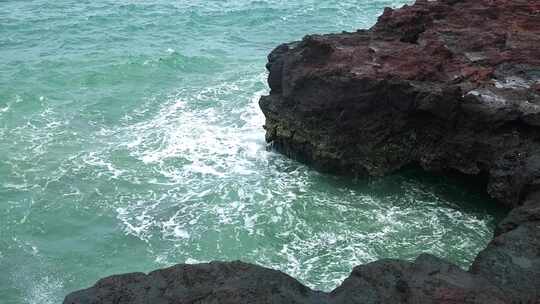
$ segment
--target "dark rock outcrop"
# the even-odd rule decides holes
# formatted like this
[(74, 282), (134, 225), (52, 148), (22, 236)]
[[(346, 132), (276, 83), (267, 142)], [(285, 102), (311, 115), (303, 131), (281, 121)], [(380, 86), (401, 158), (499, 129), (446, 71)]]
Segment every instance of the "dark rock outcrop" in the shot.
[(417, 164), (430, 171), (455, 171), (487, 180), (487, 192), (512, 211), (498, 226), (494, 240), (478, 255), (468, 272), (431, 255), (420, 255), (415, 261), (383, 260), (356, 267), (343, 284), (330, 293), (312, 291), (284, 273), (240, 262), (181, 265), (147, 274), (136, 273), (105, 278), (91, 288), (73, 293), (65, 299), (64, 304), (145, 303), (464, 303), (540, 303), (540, 3), (534, 0), (419, 0), (413, 5), (396, 10), (386, 9), (374, 28), (353, 33), (307, 36), (300, 42), (281, 45), (270, 54), (268, 62), (270, 95), (261, 98), (260, 105), (266, 117), (267, 140), (275, 149), (324, 171), (357, 175), (383, 175), (410, 164)]
[(369, 264), (356, 267), (342, 285), (330, 293), (331, 303), (364, 303), (368, 304), (387, 303), (488, 303), (496, 304), (511, 303), (511, 298), (494, 285), (481, 276), (471, 274), (450, 263), (430, 255), (422, 254), (413, 263), (396, 260), (382, 260)]
[(233, 304), (242, 303), (341, 304), (351, 303), (374, 304), (416, 303), (485, 303), (496, 304), (511, 303), (511, 298), (483, 277), (466, 272), (456, 266), (430, 255), (423, 254), (413, 262), (394, 260), (383, 260), (357, 267), (341, 286), (330, 293), (314, 291), (304, 286), (294, 279), (278, 271), (239, 262), (214, 262), (209, 264), (189, 265), (179, 265), (169, 268), (152, 272), (150, 274), (136, 273), (113, 276), (100, 280), (91, 288), (75, 292), (66, 297), (64, 304), (121, 304), (200, 303)]
[[(509, 299), (499, 298), (502, 303), (536, 303), (540, 298), (540, 195), (534, 194), (540, 187), (540, 25), (540, 3), (533, 1), (444, 0), (440, 1), (417, 1), (415, 5), (395, 10), (387, 9), (370, 31), (306, 37), (300, 42), (279, 46), (269, 57), (271, 94), (261, 99), (260, 105), (266, 117), (267, 140), (277, 150), (326, 171), (359, 175), (383, 175), (410, 164), (417, 164), (430, 171), (455, 171), (487, 180), (487, 192), (502, 204), (514, 209), (498, 226), (495, 238), (475, 260), (470, 273), (486, 280), (482, 284), (499, 290)], [(397, 267), (390, 279), (385, 279), (385, 274), (371, 275), (367, 282), (384, 282), (386, 294), (394, 302), (420, 302), (433, 298), (433, 294), (422, 293), (422, 287), (433, 286), (428, 280), (419, 284), (415, 294), (406, 299), (399, 298), (396, 277), (407, 277), (414, 270)], [(448, 292), (455, 303), (466, 302), (467, 292)], [(481, 299), (480, 303), (496, 303), (494, 299)], [(376, 271), (385, 268), (372, 265), (366, 268), (375, 267)], [(347, 289), (349, 278), (340, 289)], [(480, 287), (474, 283), (472, 294)], [(456, 297), (461, 293), (465, 298), (460, 301)]]
[(113, 276), (99, 280), (92, 288), (75, 292), (67, 296), (63, 303), (68, 304), (98, 304), (112, 303), (116, 304), (209, 303), (231, 304), (242, 303), (289, 303), (293, 304), (310, 303), (319, 303), (322, 293), (313, 291), (287, 275), (280, 272), (240, 262), (223, 263), (225, 262), (214, 262), (209, 264), (189, 265), (179, 265), (164, 269), (151, 272), (147, 275), (143, 273), (135, 273)]
[(498, 287), (516, 303), (540, 303), (540, 192), (530, 194), (523, 205), (512, 210), (506, 218), (499, 223), (495, 237), (488, 245), (476, 258), (470, 270), (473, 273), (484, 277), (494, 285)]
[(271, 95), (261, 98), (260, 105), (266, 117), (267, 140), (279, 151), (329, 172), (342, 172), (360, 175), (383, 175), (412, 163), (431, 171), (452, 170), (488, 178), (488, 193), (508, 206), (515, 207), (521, 202), (526, 192), (540, 183), (540, 101), (540, 16), (537, 1), (529, 0), (495, 1), (489, 0), (419, 1), (414, 5), (396, 10), (387, 9), (370, 31), (306, 37), (300, 42), (279, 46), (269, 57)]

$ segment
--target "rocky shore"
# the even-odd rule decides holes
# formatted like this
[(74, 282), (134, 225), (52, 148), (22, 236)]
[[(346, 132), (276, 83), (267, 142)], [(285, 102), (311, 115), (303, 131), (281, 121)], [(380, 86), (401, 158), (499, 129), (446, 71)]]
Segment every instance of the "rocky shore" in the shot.
[(92, 303), (540, 303), (540, 2), (533, 0), (419, 0), (413, 5), (396, 10), (386, 9), (373, 28), (352, 33), (307, 36), (302, 41), (281, 45), (270, 54), (268, 62), (270, 94), (261, 98), (260, 105), (266, 117), (266, 139), (278, 151), (327, 172), (356, 175), (384, 175), (408, 165), (418, 165), (426, 170), (440, 173), (451, 172), (474, 176), (487, 183), (486, 191), (503, 206), (511, 208), (510, 214), (498, 225), (493, 241), (478, 256), (468, 271), (429, 255), (420, 255), (415, 261), (383, 260), (356, 267), (343, 284), (330, 293), (312, 291), (284, 273), (240, 262), (180, 265), (146, 274), (136, 273), (104, 278), (89, 289), (74, 292), (66, 297), (65, 304)]

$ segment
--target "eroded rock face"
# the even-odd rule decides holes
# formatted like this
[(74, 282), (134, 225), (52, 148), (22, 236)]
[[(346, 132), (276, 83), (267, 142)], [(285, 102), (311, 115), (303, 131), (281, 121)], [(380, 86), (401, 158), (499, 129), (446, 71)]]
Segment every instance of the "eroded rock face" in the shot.
[(488, 178), (487, 192), (513, 211), (498, 225), (495, 237), (467, 271), (431, 255), (420, 255), (415, 261), (383, 260), (356, 267), (342, 285), (329, 293), (313, 291), (281, 272), (239, 262), (180, 265), (146, 274), (136, 273), (104, 278), (91, 288), (67, 295), (64, 304), (147, 303), (311, 303), (317, 304), (352, 303), (517, 303), (540, 303), (540, 3), (535, 0), (419, 0), (416, 4), (396, 10), (387, 9), (371, 30), (320, 36), (308, 36), (300, 42), (281, 45), (270, 54), (268, 62), (270, 95), (261, 98), (260, 105), (266, 117), (267, 141), (280, 151), (325, 171), (363, 175), (382, 175), (412, 163), (431, 171), (455, 170), (465, 174)]
[(489, 194), (511, 208), (517, 206), (530, 187), (536, 187), (540, 179), (540, 53), (540, 3), (532, 0), (493, 1), (489, 0), (419, 1), (414, 5), (396, 10), (387, 9), (372, 30), (330, 35), (308, 36), (300, 42), (279, 46), (269, 57), (269, 81), (271, 93), (261, 99), (260, 105), (266, 117), (267, 140), (279, 151), (329, 172), (340, 172), (364, 175), (384, 175), (413, 162), (430, 171), (455, 170), (468, 175), (487, 176)]

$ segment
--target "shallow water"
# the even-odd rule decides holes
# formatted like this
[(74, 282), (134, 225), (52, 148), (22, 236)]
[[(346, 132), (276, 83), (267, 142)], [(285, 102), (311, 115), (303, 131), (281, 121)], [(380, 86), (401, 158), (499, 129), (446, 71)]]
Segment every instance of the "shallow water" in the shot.
[(408, 0), (321, 1), (254, 1), (244, 0), (212, 1), (35, 1), (0, 1), (0, 303), (60, 303), (67, 292), (89, 286), (101, 277), (116, 273), (150, 270), (178, 263), (239, 259), (282, 270), (314, 288), (329, 290), (337, 286), (355, 265), (386, 257), (412, 259), (421, 252), (430, 252), (467, 267), (477, 252), (489, 242), (497, 215), (492, 202), (466, 181), (428, 176), (412, 169), (381, 179), (353, 180), (320, 174), (296, 162), (266, 150), (262, 125), (265, 121), (256, 104), (260, 95), (267, 93), (265, 65), (267, 52), (280, 43), (300, 39), (305, 33), (322, 33), (370, 27), (385, 6), (399, 7)]

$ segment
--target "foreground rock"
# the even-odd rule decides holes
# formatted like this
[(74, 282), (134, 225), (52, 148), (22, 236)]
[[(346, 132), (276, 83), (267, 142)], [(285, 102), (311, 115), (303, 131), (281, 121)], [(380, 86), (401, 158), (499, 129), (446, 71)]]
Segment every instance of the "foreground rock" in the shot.
[(426, 0), (398, 10), (386, 9), (373, 29), (351, 33), (306, 37), (303, 41), (280, 46), (268, 56), (270, 95), (261, 98), (260, 105), (266, 117), (267, 140), (279, 151), (325, 171), (358, 175), (383, 175), (409, 164), (417, 164), (430, 171), (457, 171), (487, 181), (487, 192), (512, 211), (498, 226), (495, 238), (478, 256), (468, 272), (430, 255), (422, 255), (415, 261), (383, 260), (356, 267), (342, 285), (330, 293), (313, 291), (281, 272), (238, 262), (178, 266), (145, 274), (138, 273), (115, 276), (101, 280), (91, 288), (73, 293), (64, 299), (66, 304), (131, 303), (462, 303), (540, 303), (540, 3), (534, 0)]
[(171, 303), (207, 303), (234, 304), (241, 303), (296, 304), (309, 303), (313, 304), (358, 303), (372, 304), (383, 303), (488, 303), (497, 304), (510, 303), (510, 298), (482, 277), (468, 273), (455, 266), (429, 255), (422, 255), (413, 263), (395, 260), (383, 260), (355, 268), (350, 277), (345, 280), (342, 286), (330, 293), (314, 291), (304, 286), (294, 279), (278, 271), (239, 262), (214, 262), (209, 264), (189, 265), (179, 265), (147, 274), (137, 273), (120, 275), (102, 279), (91, 288), (73, 293), (65, 299), (64, 304), (99, 304), (112, 303), (116, 304)]
[(523, 205), (512, 210), (509, 214), (499, 225), (496, 234), (498, 234), (482, 252), (478, 255), (471, 268), (471, 272), (484, 277), (493, 284), (497, 286), (516, 303), (540, 303), (540, 191), (528, 196)]
[(73, 293), (66, 297), (64, 304), (99, 304), (112, 303), (116, 304), (205, 303), (221, 303), (225, 304), (242, 303), (319, 303), (320, 293), (312, 291), (292, 278), (280, 272), (239, 262), (225, 263), (214, 262), (209, 264), (189, 265), (179, 265), (169, 268), (152, 272), (150, 274), (136, 273), (113, 276), (100, 280), (91, 288)]
[(357, 267), (353, 271), (343, 284), (332, 292), (329, 303), (367, 303), (371, 304), (384, 303), (488, 303), (494, 304), (511, 303), (512, 297), (507, 295), (502, 291), (483, 277), (471, 274), (450, 263), (427, 254), (423, 254), (413, 263), (395, 260), (383, 260)]

